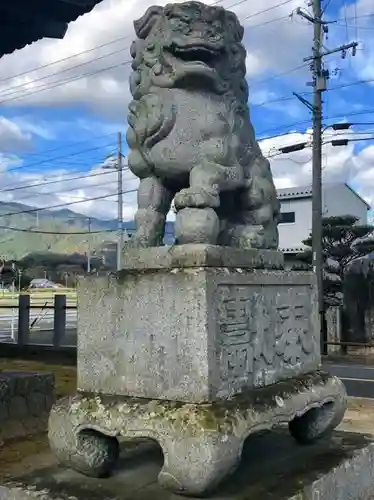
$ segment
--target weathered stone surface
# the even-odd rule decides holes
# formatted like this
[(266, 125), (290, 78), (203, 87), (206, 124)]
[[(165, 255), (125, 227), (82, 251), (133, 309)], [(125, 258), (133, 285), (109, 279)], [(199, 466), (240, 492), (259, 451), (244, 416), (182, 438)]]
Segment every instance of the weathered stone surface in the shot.
[(320, 364), (319, 341), (319, 323), (316, 305), (315, 276), (307, 272), (266, 271), (220, 268), (167, 268), (143, 273), (137, 271), (109, 277), (86, 277), (80, 280), (78, 291), (78, 390), (90, 392), (195, 402), (209, 401), (228, 397), (244, 389), (271, 384), (281, 379), (315, 370)]
[(7, 419), (8, 419), (9, 415), (9, 406), (7, 401), (1, 400), (0, 401), (0, 422), (2, 422)]
[(300, 444), (314, 442), (331, 431), (341, 423), (346, 407), (346, 398), (343, 384), (336, 378), (321, 372), (315, 372), (264, 388), (250, 391), (227, 400), (209, 404), (193, 404), (112, 396), (91, 396), (79, 395), (61, 400), (53, 407), (49, 421), (49, 438), (51, 447), (62, 464), (90, 476), (100, 477), (113, 471), (118, 454), (117, 437), (137, 438), (144, 437), (158, 441), (164, 453), (164, 464), (159, 476), (159, 482), (168, 489), (186, 495), (200, 495), (210, 492), (223, 479), (237, 468), (240, 462), (243, 444), (249, 434), (284, 423), (289, 423), (290, 432)]
[(44, 373), (8, 372), (0, 372), (0, 439), (2, 441), (13, 438), (36, 433), (46, 430), (47, 424), (48, 414), (55, 400), (54, 391), (54, 378), (52, 374)]
[(37, 416), (44, 412), (47, 407), (48, 403), (46, 399), (46, 395), (40, 392), (31, 392), (27, 398), (28, 409), (29, 413), (33, 416)]
[(137, 40), (131, 45), (132, 66), (133, 72), (130, 78), (130, 90), (134, 99), (129, 106), (129, 125), (127, 136), (130, 152), (128, 158), (129, 168), (140, 180), (138, 195), (138, 210), (135, 216), (137, 231), (130, 244), (137, 246), (158, 246), (162, 244), (166, 216), (174, 198), (177, 243), (211, 243), (247, 248), (278, 248), (277, 222), (279, 213), (279, 205), (268, 160), (262, 155), (250, 120), (248, 104), (248, 87), (246, 79), (246, 51), (242, 42), (244, 30), (234, 13), (217, 6), (192, 1), (176, 4), (150, 7), (144, 15), (134, 23)]
[(22, 396), (15, 395), (10, 399), (9, 404), (9, 417), (12, 419), (23, 419), (27, 417), (28, 413), (26, 398)]
[(282, 253), (274, 250), (269, 250), (243, 249), (213, 245), (197, 244), (189, 244), (185, 245), (169, 246), (133, 249), (131, 248), (127, 249), (122, 258), (122, 266), (124, 270), (170, 269), (177, 268), (212, 267), (256, 269), (283, 269), (284, 263), (284, 258)]

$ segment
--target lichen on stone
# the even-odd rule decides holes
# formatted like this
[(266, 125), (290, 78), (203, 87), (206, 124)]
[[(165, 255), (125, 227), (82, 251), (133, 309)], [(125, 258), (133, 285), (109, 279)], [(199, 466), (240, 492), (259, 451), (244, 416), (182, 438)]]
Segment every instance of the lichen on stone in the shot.
[[(200, 404), (184, 403), (172, 401), (149, 400), (137, 398), (93, 395), (83, 395), (75, 397), (70, 407), (71, 418), (75, 427), (86, 426), (94, 426), (102, 428), (113, 434), (127, 436), (127, 430), (132, 428), (136, 421), (136, 427), (142, 427), (150, 432), (160, 429), (169, 429), (190, 435), (196, 435), (213, 432), (241, 436), (246, 433), (248, 428), (254, 428), (264, 426), (267, 420), (277, 419), (286, 420), (291, 419), (299, 412), (319, 399), (323, 400), (324, 386), (329, 382), (329, 388), (327, 392), (332, 394), (334, 400), (334, 390), (338, 390), (335, 379), (321, 372), (315, 373), (298, 377), (256, 390), (249, 391), (235, 396), (229, 400)], [(293, 403), (295, 396), (302, 396), (301, 401), (305, 398), (305, 404), (299, 408), (295, 408)]]

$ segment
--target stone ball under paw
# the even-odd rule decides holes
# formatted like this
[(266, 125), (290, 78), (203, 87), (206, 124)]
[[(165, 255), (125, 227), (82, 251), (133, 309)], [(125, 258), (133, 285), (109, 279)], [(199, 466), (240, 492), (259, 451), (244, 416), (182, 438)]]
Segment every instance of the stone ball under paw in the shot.
[(216, 244), (220, 229), (220, 221), (215, 211), (211, 208), (197, 209), (199, 208), (186, 208), (179, 211), (176, 216), (175, 227), (175, 236), (177, 244)]

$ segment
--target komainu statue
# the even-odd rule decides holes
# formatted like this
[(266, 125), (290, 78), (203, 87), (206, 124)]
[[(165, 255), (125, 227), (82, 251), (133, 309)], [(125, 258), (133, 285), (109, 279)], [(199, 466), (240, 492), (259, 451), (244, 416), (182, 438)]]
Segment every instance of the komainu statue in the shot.
[(130, 152), (128, 160), (130, 169), (140, 180), (138, 195), (138, 209), (135, 217), (137, 231), (132, 240), (136, 246), (148, 247), (162, 245), (166, 217), (173, 202), (176, 211), (175, 234), (177, 244), (194, 243), (206, 243), (247, 248), (277, 248), (279, 205), (268, 160), (262, 155), (251, 124), (248, 106), (248, 88), (246, 80), (246, 51), (242, 43), (244, 30), (235, 14), (220, 7), (211, 7), (199, 2), (190, 2), (149, 7), (145, 15), (134, 23), (137, 39), (131, 46), (132, 68), (130, 87), (133, 99), (129, 106), (129, 127), (127, 136)]

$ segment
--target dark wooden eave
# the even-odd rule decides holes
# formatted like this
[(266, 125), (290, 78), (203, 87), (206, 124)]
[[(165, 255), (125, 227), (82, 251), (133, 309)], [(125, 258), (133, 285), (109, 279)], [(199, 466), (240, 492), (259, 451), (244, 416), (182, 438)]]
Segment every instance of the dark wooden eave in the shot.
[(103, 0), (0, 0), (0, 57), (11, 53), (45, 37), (62, 39), (65, 35), (70, 22), (75, 21), (78, 17), (91, 11), (91, 10)]

